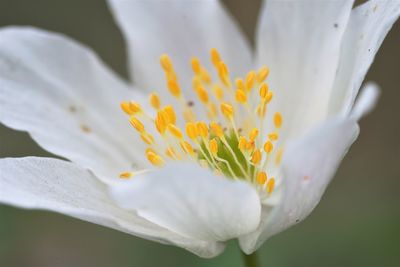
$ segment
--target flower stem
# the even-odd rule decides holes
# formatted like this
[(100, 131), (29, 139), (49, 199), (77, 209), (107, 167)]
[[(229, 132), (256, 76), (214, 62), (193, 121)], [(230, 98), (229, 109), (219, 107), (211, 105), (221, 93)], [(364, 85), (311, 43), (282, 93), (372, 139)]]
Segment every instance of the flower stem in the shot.
[(243, 259), (245, 264), (245, 267), (259, 267), (261, 266), (259, 261), (258, 256), (255, 252), (249, 255), (246, 255), (246, 254), (242, 252)]

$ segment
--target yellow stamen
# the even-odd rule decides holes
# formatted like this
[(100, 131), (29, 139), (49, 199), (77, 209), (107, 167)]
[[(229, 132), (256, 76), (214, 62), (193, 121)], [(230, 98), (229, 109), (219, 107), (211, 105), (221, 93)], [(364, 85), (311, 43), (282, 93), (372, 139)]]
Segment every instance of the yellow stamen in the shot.
[(231, 119), (232, 118), (234, 114), (234, 110), (233, 106), (227, 103), (221, 103), (220, 107), (221, 109), (222, 114), (225, 116), (229, 119)]
[(167, 54), (163, 54), (160, 58), (160, 63), (165, 72), (171, 72), (173, 71), (173, 67), (172, 62), (168, 55)]
[(260, 83), (264, 81), (268, 76), (269, 72), (269, 68), (266, 66), (262, 66), (259, 70), (257, 76), (257, 82)]
[(246, 87), (244, 83), (243, 79), (239, 78), (235, 80), (236, 88), (240, 90), (245, 91), (246, 89)]
[(262, 158), (262, 154), (260, 149), (258, 149), (254, 151), (251, 158), (251, 162), (255, 165), (258, 165), (260, 162)]
[(123, 172), (119, 174), (119, 177), (122, 179), (128, 179), (132, 177), (133, 175), (133, 173), (131, 172)]
[(154, 143), (154, 137), (150, 134), (146, 132), (142, 132), (141, 134), (141, 138), (146, 144), (151, 145)]
[(191, 139), (194, 140), (198, 137), (198, 133), (197, 128), (195, 123), (188, 122), (190, 123), (187, 123), (185, 128), (187, 136)]
[(245, 137), (243, 136), (241, 136), (239, 137), (238, 148), (242, 151), (246, 150), (247, 145), (247, 141)]
[(218, 151), (218, 143), (215, 138), (214, 138), (210, 140), (209, 143), (210, 152), (214, 155), (216, 155)]
[(246, 103), (247, 99), (247, 96), (245, 92), (239, 89), (236, 90), (236, 96), (235, 94), (236, 101), (242, 104)]
[(215, 135), (220, 138), (222, 138), (224, 135), (223, 129), (220, 124), (219, 124), (215, 122), (211, 122), (210, 124), (210, 128)]
[(209, 100), (208, 93), (202, 86), (199, 86), (196, 90), (198, 97), (202, 103), (207, 104)]
[(201, 121), (196, 123), (197, 132), (198, 132), (200, 136), (204, 138), (208, 136), (209, 133), (207, 125), (205, 122), (204, 122)]
[(274, 115), (274, 123), (275, 127), (279, 129), (282, 125), (282, 115), (278, 112), (277, 111)]
[(167, 86), (169, 90), (170, 93), (175, 97), (179, 98), (181, 95), (181, 90), (179, 84), (174, 80), (168, 80)]
[(268, 179), (267, 185), (266, 188), (267, 193), (269, 193), (269, 194), (273, 192), (275, 185), (275, 178), (271, 177), (273, 178)]
[(221, 60), (220, 54), (219, 53), (217, 49), (216, 48), (212, 48), (210, 52), (211, 56), (211, 60), (214, 66), (217, 66), (218, 64)]
[(259, 130), (257, 128), (253, 128), (250, 132), (249, 137), (250, 140), (254, 141), (257, 137), (259, 133)]
[(165, 106), (163, 110), (167, 121), (167, 123), (176, 124), (176, 115), (174, 109), (171, 105), (166, 105), (168, 106)]
[(151, 151), (146, 154), (147, 158), (151, 164), (152, 163), (155, 167), (156, 166), (160, 167), (163, 166), (165, 162), (164, 161), (161, 156), (160, 157), (157, 153), (153, 152), (152, 153)]
[(167, 127), (167, 122), (166, 118), (165, 113), (164, 111), (158, 111), (155, 119), (155, 123), (157, 131), (162, 135), (164, 135), (165, 132)]
[(183, 137), (183, 135), (180, 129), (176, 126), (172, 124), (168, 124), (167, 129), (168, 127), (169, 132), (174, 136), (179, 139), (182, 139)]
[(268, 91), (268, 85), (266, 83), (262, 83), (259, 90), (259, 94), (261, 98), (262, 99), (266, 99)]
[(149, 97), (149, 101), (152, 107), (157, 110), (160, 108), (161, 104), (160, 98), (159, 98), (158, 94), (154, 92), (155, 93), (151, 93)]
[(264, 185), (266, 183), (267, 179), (267, 174), (263, 171), (262, 171), (258, 173), (256, 177), (256, 180), (259, 185)]
[(271, 153), (273, 149), (273, 145), (271, 141), (266, 141), (264, 145), (264, 151), (268, 154), (270, 154)]
[(198, 58), (195, 57), (191, 59), (191, 64), (193, 72), (197, 75), (200, 75), (201, 73), (201, 67), (200, 62)]
[(182, 149), (188, 154), (192, 155), (194, 154), (194, 150), (191, 144), (188, 142), (184, 140), (183, 139), (180, 143)]
[(174, 159), (179, 159), (179, 158), (175, 150), (170, 146), (166, 149), (165, 153), (169, 158)]
[(252, 71), (248, 72), (248, 73), (246, 77), (246, 88), (249, 92), (251, 90), (255, 83), (256, 77), (256, 73), (255, 71)]
[(268, 133), (268, 138), (272, 141), (276, 141), (278, 138), (278, 133), (277, 132), (273, 132), (269, 134)]
[(222, 61), (220, 61), (217, 66), (218, 74), (219, 77), (221, 81), (226, 87), (230, 87), (230, 83), (229, 72), (228, 68), (224, 62)]
[(133, 116), (132, 116), (129, 121), (130, 121), (131, 125), (140, 133), (142, 133), (145, 129), (143, 123), (138, 119)]

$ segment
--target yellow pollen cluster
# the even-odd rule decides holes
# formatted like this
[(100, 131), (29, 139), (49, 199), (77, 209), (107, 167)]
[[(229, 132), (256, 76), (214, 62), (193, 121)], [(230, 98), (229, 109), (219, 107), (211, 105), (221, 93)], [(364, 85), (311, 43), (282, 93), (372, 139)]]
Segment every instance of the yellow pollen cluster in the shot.
[[(179, 121), (173, 105), (164, 105), (159, 95), (154, 92), (149, 95), (149, 104), (154, 110), (155, 116), (150, 115), (144, 111), (139, 103), (132, 101), (121, 102), (121, 108), (129, 117), (129, 122), (138, 133), (141, 139), (148, 147), (145, 152), (145, 156), (152, 165), (162, 167), (166, 162), (178, 160), (196, 161), (201, 165), (229, 178), (246, 180), (268, 194), (273, 192), (275, 185), (275, 178), (268, 175), (271, 164), (279, 165), (281, 161), (283, 150), (278, 144), (280, 130), (283, 123), (282, 115), (278, 112), (271, 114), (272, 124), (266, 122), (267, 107), (273, 98), (273, 94), (266, 81), (269, 74), (269, 67), (263, 66), (258, 70), (251, 70), (243, 77), (237, 77), (232, 81), (229, 70), (217, 49), (211, 49), (210, 54), (211, 62), (215, 70), (216, 80), (195, 56), (190, 62), (193, 73), (192, 84), (194, 94), (199, 101), (187, 101), (172, 62), (168, 55), (164, 54), (160, 58), (160, 63), (165, 75), (166, 87), (178, 104)], [(196, 114), (192, 108), (195, 103), (200, 104), (205, 114)], [(122, 172), (119, 177), (127, 179), (134, 175), (129, 172)], [(270, 126), (271, 132), (264, 132), (265, 126)], [(184, 121), (184, 126), (177, 122)]]

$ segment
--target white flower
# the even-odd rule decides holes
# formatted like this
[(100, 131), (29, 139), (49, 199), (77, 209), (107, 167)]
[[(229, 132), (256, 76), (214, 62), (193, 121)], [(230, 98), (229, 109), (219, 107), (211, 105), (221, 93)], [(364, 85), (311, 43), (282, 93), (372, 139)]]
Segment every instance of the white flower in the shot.
[[(134, 86), (119, 79), (87, 48), (61, 35), (24, 27), (7, 27), (0, 30), (0, 121), (11, 128), (28, 132), (37, 143), (47, 150), (71, 161), (33, 157), (0, 159), (0, 202), (25, 208), (52, 210), (152, 240), (182, 247), (204, 257), (212, 257), (222, 252), (227, 240), (237, 238), (244, 253), (254, 252), (266, 239), (305, 218), (317, 204), (342, 158), (358, 135), (357, 121), (373, 107), (378, 93), (375, 84), (368, 84), (353, 105), (363, 79), (383, 39), (400, 13), (400, 1), (373, 0), (352, 9), (353, 1), (267, 1), (262, 8), (257, 30), (256, 49), (252, 50), (232, 19), (218, 1), (134, 1), (110, 0), (110, 5), (125, 36)], [(174, 108), (179, 109), (181, 103), (166, 93), (164, 75), (160, 70), (159, 56), (166, 52), (173, 61), (174, 69), (170, 69), (168, 56), (161, 57), (167, 77), (173, 81), (176, 74), (186, 100), (196, 101), (191, 112), (201, 117), (209, 102), (199, 101), (191, 88), (192, 75), (189, 59), (196, 55), (205, 68), (213, 70), (208, 51), (215, 46), (229, 69), (229, 74), (224, 71), (224, 65), (215, 62), (222, 83), (232, 84), (234, 79), (266, 64), (270, 70), (268, 83), (274, 94), (265, 119), (261, 116), (247, 117), (246, 108), (225, 105), (226, 119), (215, 117), (230, 128), (243, 127), (244, 135), (250, 134), (254, 121), (262, 121), (254, 146), (261, 149), (268, 133), (278, 134), (269, 138), (274, 147), (266, 169), (262, 168), (267, 152), (254, 153), (251, 148), (242, 152), (228, 140), (237, 157), (246, 156), (237, 160), (231, 155), (218, 155), (213, 158), (218, 164), (204, 160), (170, 160), (155, 148), (153, 152), (144, 152), (148, 147), (132, 129), (119, 107), (120, 102), (132, 99), (139, 103), (147, 103), (143, 90), (156, 90), (163, 104), (177, 102)], [(145, 116), (156, 112), (142, 105), (142, 115), (130, 120), (142, 134), (148, 134)], [(179, 150), (179, 132), (175, 132), (178, 139), (147, 136), (147, 143), (156, 142), (163, 146), (167, 143)], [(263, 107), (256, 88), (245, 93), (246, 100), (239, 101), (253, 107)], [(218, 139), (218, 144), (203, 145), (204, 150), (224, 149), (229, 154), (229, 148)], [(175, 133), (169, 117), (163, 122), (169, 133)], [(125, 110), (132, 115), (135, 107), (125, 103)], [(234, 126), (229, 114), (231, 106), (234, 110)], [(279, 147), (285, 147), (282, 163), (280, 157)], [(268, 177), (255, 177), (265, 170)], [(166, 165), (159, 168), (149, 165), (148, 159), (155, 165)], [(230, 171), (224, 159), (236, 170)], [(248, 172), (251, 163), (257, 171)], [(180, 151), (182, 158), (191, 158)], [(205, 72), (201, 66), (198, 77)], [(169, 151), (172, 158), (176, 151)], [(169, 85), (173, 91), (177, 85)], [(178, 118), (177, 126), (183, 126)]]

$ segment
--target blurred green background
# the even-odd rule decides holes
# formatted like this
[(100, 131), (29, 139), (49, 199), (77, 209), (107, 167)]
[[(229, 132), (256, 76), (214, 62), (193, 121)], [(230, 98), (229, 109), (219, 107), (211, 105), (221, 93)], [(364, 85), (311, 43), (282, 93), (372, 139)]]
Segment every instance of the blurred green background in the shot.
[[(366, 79), (375, 81), (383, 87), (383, 93), (376, 110), (361, 122), (361, 136), (353, 146), (319, 205), (309, 218), (302, 223), (271, 239), (261, 248), (260, 254), (265, 266), (352, 266), (400, 266), (400, 140), (400, 74), (400, 23), (398, 22), (387, 37)], [(239, 250), (235, 242), (231, 242), (225, 253), (212, 260), (201, 259), (179, 248), (157, 244), (109, 229), (60, 215), (41, 211), (26, 211), (0, 205), (0, 266), (9, 267), (116, 266), (242, 266)], [(37, 0), (33, 1), (13, 0), (0, 0), (0, 26), (11, 25), (31, 25), (66, 34), (93, 48), (117, 72), (126, 77), (124, 44), (120, 33), (113, 21), (104, 1), (96, 0)], [(10, 156), (15, 157), (30, 155), (50, 156), (30, 139), (27, 134), (13, 131), (0, 126), (0, 157)], [(235, 1), (224, 1), (227, 7), (239, 21), (246, 34), (252, 38), (260, 1)]]

